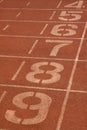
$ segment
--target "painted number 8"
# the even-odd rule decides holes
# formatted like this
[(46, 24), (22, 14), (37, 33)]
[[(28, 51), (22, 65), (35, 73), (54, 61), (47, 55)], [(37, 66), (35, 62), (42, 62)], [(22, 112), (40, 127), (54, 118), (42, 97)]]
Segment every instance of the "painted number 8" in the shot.
[[(59, 72), (63, 71), (64, 67), (64, 66), (58, 63), (54, 62), (49, 62), (51, 63), (47, 62), (40, 62), (33, 64), (31, 67), (32, 72), (30, 72), (26, 75), (26, 79), (30, 82), (36, 83), (40, 83), (40, 81), (43, 85), (44, 84), (54, 83), (60, 80), (61, 76), (59, 73)], [(40, 79), (36, 77), (38, 74), (45, 74), (50, 76), (50, 78), (46, 79)], [(40, 68), (40, 67), (44, 66), (48, 66), (49, 65), (53, 67), (55, 68), (52, 70), (48, 70), (46, 71)]]

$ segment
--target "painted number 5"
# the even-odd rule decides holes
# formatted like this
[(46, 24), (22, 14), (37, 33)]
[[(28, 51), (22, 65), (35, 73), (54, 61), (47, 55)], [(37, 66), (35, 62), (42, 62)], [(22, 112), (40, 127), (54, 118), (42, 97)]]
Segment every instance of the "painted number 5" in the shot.
[[(42, 122), (46, 119), (49, 109), (50, 106), (52, 101), (51, 97), (50, 97), (47, 95), (46, 94), (37, 92), (35, 95), (35, 92), (25, 92), (20, 94), (19, 94), (14, 97), (13, 99), (13, 103), (16, 107), (21, 109), (21, 110), (25, 109), (25, 110), (29, 109), (32, 111), (30, 112), (37, 111), (37, 115), (36, 116), (32, 118), (28, 118), (22, 119), (21, 117), (17, 116), (17, 110), (10, 110), (8, 109), (5, 114), (5, 117), (8, 121), (13, 123), (16, 124), (28, 125), (37, 124)], [(40, 103), (38, 104), (28, 106), (28, 104), (24, 103), (24, 99), (29, 98), (29, 97), (38, 98), (40, 99)]]
[(59, 17), (59, 20), (68, 21), (76, 21), (81, 19), (81, 13), (84, 13), (81, 11), (62, 11)]
[[(31, 70), (33, 70), (27, 74), (26, 77), (27, 80), (34, 83), (40, 83), (41, 82), (43, 84), (55, 83), (56, 82), (59, 80), (60, 80), (61, 76), (59, 73), (59, 72), (63, 71), (64, 68), (63, 65), (60, 64), (55, 62), (49, 62), (51, 63), (47, 62), (39, 62), (34, 64), (31, 66)], [(49, 76), (49, 78), (47, 79), (41, 79), (37, 78), (37, 75), (41, 75), (42, 73), (44, 75), (45, 74)], [(48, 71), (41, 69), (41, 67), (45, 66), (49, 66), (48, 65), (53, 67), (53, 69), (51, 70), (46, 70)]]

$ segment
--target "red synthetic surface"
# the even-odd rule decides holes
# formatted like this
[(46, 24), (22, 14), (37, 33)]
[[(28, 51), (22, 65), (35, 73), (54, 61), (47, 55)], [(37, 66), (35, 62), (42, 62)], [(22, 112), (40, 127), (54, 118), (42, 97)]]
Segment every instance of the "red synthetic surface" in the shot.
[(0, 0), (0, 130), (87, 130), (87, 1), (85, 0)]

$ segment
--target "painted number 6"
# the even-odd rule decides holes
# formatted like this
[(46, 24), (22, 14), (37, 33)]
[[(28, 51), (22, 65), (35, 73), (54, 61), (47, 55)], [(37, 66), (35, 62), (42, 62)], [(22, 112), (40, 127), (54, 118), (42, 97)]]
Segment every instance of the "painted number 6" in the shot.
[(76, 34), (76, 29), (78, 29), (78, 26), (74, 24), (58, 24), (54, 26), (51, 31), (51, 34), (55, 36), (72, 36)]

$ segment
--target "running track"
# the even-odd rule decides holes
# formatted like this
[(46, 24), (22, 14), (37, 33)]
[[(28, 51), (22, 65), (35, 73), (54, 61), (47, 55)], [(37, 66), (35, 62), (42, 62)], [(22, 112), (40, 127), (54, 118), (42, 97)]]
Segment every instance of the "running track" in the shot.
[(0, 0), (0, 130), (87, 130), (87, 1), (85, 0)]

